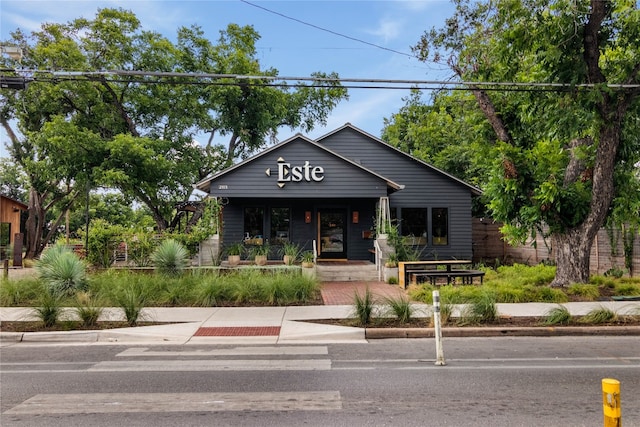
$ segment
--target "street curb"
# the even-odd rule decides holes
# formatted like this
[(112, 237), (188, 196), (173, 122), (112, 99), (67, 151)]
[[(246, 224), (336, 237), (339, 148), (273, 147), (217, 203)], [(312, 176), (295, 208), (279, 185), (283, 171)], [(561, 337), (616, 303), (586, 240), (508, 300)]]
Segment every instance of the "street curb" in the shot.
[[(640, 336), (640, 326), (611, 326), (589, 327), (553, 326), (555, 327), (529, 327), (525, 328), (511, 327), (476, 327), (442, 328), (442, 337), (487, 337), (510, 336), (527, 336), (544, 337), (567, 336)], [(435, 334), (434, 328), (365, 328), (365, 339), (411, 338), (433, 338)]]

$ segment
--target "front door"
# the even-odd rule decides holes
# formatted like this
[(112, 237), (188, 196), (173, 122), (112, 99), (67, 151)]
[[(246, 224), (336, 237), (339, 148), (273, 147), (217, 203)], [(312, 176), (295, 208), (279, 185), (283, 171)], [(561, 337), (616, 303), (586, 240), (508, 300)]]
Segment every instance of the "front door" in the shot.
[(320, 258), (341, 259), (346, 259), (346, 232), (345, 228), (346, 222), (346, 209), (323, 209), (318, 212), (318, 236), (319, 246), (318, 250)]

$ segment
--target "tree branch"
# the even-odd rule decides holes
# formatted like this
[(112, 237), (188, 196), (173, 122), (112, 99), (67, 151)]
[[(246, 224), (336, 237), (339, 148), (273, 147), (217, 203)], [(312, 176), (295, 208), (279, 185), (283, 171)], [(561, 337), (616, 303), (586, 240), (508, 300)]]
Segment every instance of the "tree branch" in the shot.
[(599, 33), (602, 23), (609, 13), (611, 4), (609, 0), (591, 0), (591, 11), (588, 21), (585, 26), (585, 31), (583, 41), (584, 52), (583, 54), (586, 66), (589, 83), (604, 83), (606, 79), (601, 70), (599, 64), (600, 51), (599, 40)]
[(117, 110), (119, 114), (122, 119), (126, 124), (129, 131), (134, 137), (139, 137), (140, 135), (133, 121), (128, 114), (125, 109), (123, 105), (118, 98), (117, 94), (113, 89), (108, 83), (103, 76), (100, 80), (102, 85), (112, 97), (112, 104)]

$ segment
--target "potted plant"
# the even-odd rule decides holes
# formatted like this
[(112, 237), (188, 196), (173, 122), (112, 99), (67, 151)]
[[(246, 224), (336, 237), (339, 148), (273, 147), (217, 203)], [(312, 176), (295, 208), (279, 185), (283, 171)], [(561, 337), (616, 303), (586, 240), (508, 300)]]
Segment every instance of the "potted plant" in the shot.
[(230, 266), (237, 266), (240, 262), (241, 256), (244, 250), (244, 246), (241, 242), (237, 242), (230, 245), (226, 248), (228, 258), (228, 262)]
[(289, 242), (285, 242), (282, 247), (283, 259), (284, 264), (289, 265), (294, 264), (298, 256), (300, 251), (299, 247), (295, 243)]
[(302, 263), (302, 267), (307, 268), (312, 268), (314, 265), (314, 255), (312, 251), (306, 251), (301, 254)]
[(251, 251), (254, 261), (256, 265), (266, 265), (267, 261), (267, 257), (270, 248), (268, 244), (264, 244), (262, 245), (256, 245), (252, 247)]
[(391, 278), (395, 278), (397, 281), (398, 275), (398, 255), (394, 252), (390, 252), (384, 264), (383, 275), (383, 280), (390, 284)]

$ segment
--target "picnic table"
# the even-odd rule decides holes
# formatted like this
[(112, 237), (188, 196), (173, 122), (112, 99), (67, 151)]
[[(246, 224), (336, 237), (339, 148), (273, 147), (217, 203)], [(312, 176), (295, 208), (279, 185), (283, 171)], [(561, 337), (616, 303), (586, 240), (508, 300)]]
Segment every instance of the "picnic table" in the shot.
[[(479, 277), (482, 284), (484, 272), (477, 270), (453, 268), (456, 266), (469, 265), (473, 263), (469, 260), (430, 260), (428, 261), (410, 261), (398, 263), (398, 274), (399, 284), (404, 290), (410, 284), (416, 284), (419, 278), (424, 278), (429, 280), (432, 285), (438, 284), (438, 279), (443, 278), (449, 283), (456, 278), (461, 278), (464, 284), (473, 284), (474, 277)], [(438, 267), (446, 267), (443, 269)]]

